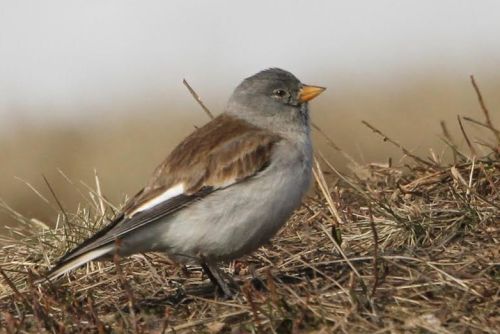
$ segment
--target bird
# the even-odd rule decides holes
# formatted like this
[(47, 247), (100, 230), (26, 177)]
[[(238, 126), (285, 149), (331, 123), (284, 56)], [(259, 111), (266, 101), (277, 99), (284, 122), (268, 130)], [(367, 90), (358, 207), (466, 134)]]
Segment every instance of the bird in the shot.
[(203, 126), (198, 128), (177, 145), (157, 168), (143, 188), (127, 202), (113, 220), (105, 227), (64, 255), (43, 279), (51, 281), (93, 260), (112, 259), (114, 255), (124, 256), (151, 251), (164, 252), (177, 263), (200, 265), (213, 284), (226, 296), (233, 296), (218, 265), (251, 253), (270, 240), (285, 223), (300, 204), (311, 183), (313, 153), (310, 132), (309, 101), (324, 91), (324, 87), (304, 84), (291, 73), (280, 68), (269, 68), (245, 79), (235, 89), (221, 114)]

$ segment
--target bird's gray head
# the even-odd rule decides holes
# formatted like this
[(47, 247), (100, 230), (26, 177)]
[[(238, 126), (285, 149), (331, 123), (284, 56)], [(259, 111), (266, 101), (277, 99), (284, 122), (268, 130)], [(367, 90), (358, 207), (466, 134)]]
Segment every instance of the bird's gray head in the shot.
[(272, 68), (260, 72), (244, 80), (234, 91), (229, 101), (226, 112), (260, 126), (277, 130), (277, 127), (287, 127), (308, 126), (308, 111), (307, 102), (321, 93), (325, 88), (314, 86), (309, 86), (302, 83), (290, 72), (276, 68)]

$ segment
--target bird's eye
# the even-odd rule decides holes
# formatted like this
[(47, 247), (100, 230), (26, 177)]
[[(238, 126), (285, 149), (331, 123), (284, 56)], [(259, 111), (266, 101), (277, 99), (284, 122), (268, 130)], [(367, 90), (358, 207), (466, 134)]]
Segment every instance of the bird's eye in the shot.
[(285, 90), (281, 89), (275, 89), (273, 92), (273, 96), (278, 97), (283, 97), (287, 95), (287, 92)]

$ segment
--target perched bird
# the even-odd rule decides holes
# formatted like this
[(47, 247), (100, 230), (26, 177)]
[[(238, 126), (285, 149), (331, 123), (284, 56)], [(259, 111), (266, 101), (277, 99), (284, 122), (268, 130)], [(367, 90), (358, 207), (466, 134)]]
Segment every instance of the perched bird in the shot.
[(217, 266), (217, 262), (231, 260), (252, 252), (269, 240), (287, 220), (299, 205), (310, 184), (312, 164), (312, 153), (308, 107), (308, 101), (320, 94), (325, 88), (303, 84), (292, 74), (277, 67), (260, 72), (244, 80), (234, 91), (223, 113), (185, 138), (156, 170), (147, 184), (124, 207), (119, 215), (106, 227), (62, 257), (45, 278), (51, 280), (92, 260), (110, 258), (118, 251), (121, 256), (150, 251), (164, 251), (176, 262), (200, 264), (213, 283), (220, 288), (225, 295), (230, 296), (231, 291), (223, 279)]

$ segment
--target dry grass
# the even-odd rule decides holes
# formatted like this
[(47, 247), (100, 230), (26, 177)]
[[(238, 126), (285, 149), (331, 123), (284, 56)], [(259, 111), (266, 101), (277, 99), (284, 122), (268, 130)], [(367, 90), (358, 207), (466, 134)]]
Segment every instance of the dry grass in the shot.
[[(102, 196), (98, 186), (75, 213), (61, 212), (56, 228), (49, 228), (42, 223), (24, 217), (3, 203), (2, 207), (20, 222), (2, 242), (6, 245), (0, 251), (0, 314), (4, 332), (118, 332), (299, 333), (307, 332), (390, 333), (410, 332), (421, 333), (496, 333), (500, 327), (500, 276), (499, 263), (500, 177), (499, 142), (475, 141), (470, 137), (466, 154), (445, 134), (445, 139), (456, 157), (453, 165), (443, 164), (433, 152), (430, 158), (418, 157), (368, 123), (374, 131), (403, 150), (405, 157), (397, 166), (391, 163), (354, 166), (352, 175), (342, 175), (325, 159), (320, 156), (314, 170), (316, 182), (314, 191), (272, 243), (251, 256), (228, 265), (226, 269), (240, 286), (240, 292), (234, 300), (221, 300), (198, 267), (182, 267), (172, 263), (161, 254), (142, 254), (116, 262), (91, 263), (53, 285), (34, 286), (33, 280), (44, 273), (62, 254), (107, 222), (116, 211)], [(486, 122), (480, 125), (498, 137), (485, 107)]]

